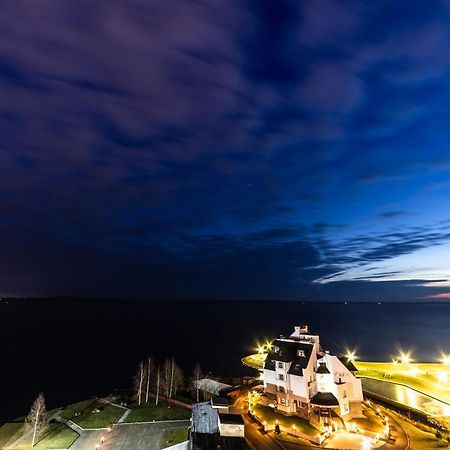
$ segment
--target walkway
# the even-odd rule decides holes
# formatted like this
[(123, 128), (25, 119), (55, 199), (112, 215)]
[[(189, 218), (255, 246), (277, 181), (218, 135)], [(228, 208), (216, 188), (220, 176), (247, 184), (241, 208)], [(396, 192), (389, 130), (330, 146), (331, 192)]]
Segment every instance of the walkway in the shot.
[(144, 449), (154, 450), (159, 448), (161, 443), (164, 430), (172, 428), (188, 428), (190, 425), (190, 420), (184, 421), (158, 422), (152, 423), (130, 424), (124, 423), (114, 425), (109, 433), (105, 430), (85, 430), (69, 449), (72, 450), (78, 450), (95, 449), (98, 444), (100, 449), (115, 450)]
[(127, 417), (131, 412), (131, 409), (119, 404), (111, 402), (107, 400), (104, 400), (104, 402), (121, 409), (125, 410), (123, 414), (120, 418), (117, 423), (124, 423)]

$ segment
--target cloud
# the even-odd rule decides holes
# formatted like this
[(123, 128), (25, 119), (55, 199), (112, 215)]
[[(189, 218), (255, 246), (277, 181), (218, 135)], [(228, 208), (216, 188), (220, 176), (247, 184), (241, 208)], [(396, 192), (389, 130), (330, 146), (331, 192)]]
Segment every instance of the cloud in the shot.
[(389, 219), (396, 218), (404, 216), (407, 216), (413, 213), (406, 211), (395, 210), (393, 211), (387, 211), (378, 215), (377, 217), (380, 219)]
[[(168, 2), (136, 0), (99, 2), (43, 0), (38, 2), (20, 0), (1, 4), (2, 36), (0, 43), (0, 150), (2, 157), (0, 182), (1, 234), (0, 245), (5, 255), (5, 290), (19, 292), (25, 284), (32, 290), (49, 293), (66, 289), (96, 294), (133, 291), (133, 295), (200, 295), (297, 297), (300, 289), (317, 299), (333, 294), (331, 286), (339, 286), (340, 295), (362, 292), (364, 276), (402, 299), (401, 288), (411, 294), (410, 284), (382, 282), (384, 276), (409, 277), (408, 270), (383, 269), (385, 262), (448, 242), (447, 224), (436, 225), (434, 220), (445, 218), (445, 200), (434, 205), (439, 214), (430, 218), (430, 226), (415, 227), (418, 217), (428, 217), (425, 203), (401, 206), (407, 193), (423, 192), (424, 185), (441, 187), (449, 167), (448, 152), (449, 46), (449, 17), (441, 5), (378, 5), (370, 7), (327, 0), (299, 2), (245, 1)], [(86, 282), (90, 270), (99, 281)], [(151, 271), (154, 291), (146, 286)], [(379, 269), (363, 272), (378, 263)]]
[(423, 298), (427, 299), (442, 300), (450, 300), (450, 294), (449, 292), (446, 292), (442, 293), (436, 294), (424, 296)]

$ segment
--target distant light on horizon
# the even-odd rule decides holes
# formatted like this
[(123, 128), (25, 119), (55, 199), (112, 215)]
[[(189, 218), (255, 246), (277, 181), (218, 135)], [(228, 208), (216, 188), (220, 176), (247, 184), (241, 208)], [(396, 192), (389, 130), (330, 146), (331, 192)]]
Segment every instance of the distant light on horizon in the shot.
[(402, 352), (399, 358), (402, 364), (408, 364), (412, 362), (411, 354), (409, 351), (408, 353)]

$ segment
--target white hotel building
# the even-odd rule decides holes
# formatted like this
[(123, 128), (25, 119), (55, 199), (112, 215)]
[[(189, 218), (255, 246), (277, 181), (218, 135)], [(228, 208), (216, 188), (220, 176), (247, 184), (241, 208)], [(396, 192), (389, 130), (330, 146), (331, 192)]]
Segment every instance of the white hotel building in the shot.
[(295, 326), (295, 330), (288, 338), (282, 337), (275, 340), (265, 362), (263, 373), (265, 403), (273, 407), (278, 411), (290, 415), (298, 415), (313, 420), (319, 420), (336, 415), (345, 420), (362, 415), (361, 404), (363, 397), (361, 382), (349, 369), (355, 370), (353, 365), (323, 351), (320, 345), (319, 336), (309, 334), (308, 326)]

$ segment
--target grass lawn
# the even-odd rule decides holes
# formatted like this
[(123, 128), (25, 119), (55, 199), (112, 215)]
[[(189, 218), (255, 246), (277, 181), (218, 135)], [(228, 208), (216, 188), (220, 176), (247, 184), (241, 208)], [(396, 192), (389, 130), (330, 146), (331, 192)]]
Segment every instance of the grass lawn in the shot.
[(272, 430), (268, 433), (277, 440), (289, 442), (301, 445), (310, 446), (312, 447), (314, 444), (307, 440), (293, 435), (285, 432), (281, 432), (278, 436)]
[(319, 430), (314, 427), (306, 420), (296, 416), (286, 416), (282, 414), (276, 413), (272, 408), (258, 404), (253, 405), (253, 409), (258, 419), (262, 422), (266, 421), (271, 428), (277, 419), (279, 423), (282, 427), (290, 428), (294, 425), (299, 432), (312, 436), (316, 436), (320, 434)]
[(85, 401), (80, 402), (69, 405), (62, 411), (60, 415), (64, 418), (69, 420), (73, 419), (76, 413), (85, 413), (87, 410), (92, 411), (95, 407), (97, 400), (93, 399), (90, 399)]
[[(78, 438), (78, 434), (63, 424), (58, 423), (54, 423), (49, 425), (48, 429), (45, 434), (34, 447), (34, 449), (40, 450), (63, 449), (67, 449)], [(31, 447), (31, 435), (29, 438), (22, 442), (19, 446), (15, 447), (15, 450), (29, 450)]]
[(162, 449), (169, 447), (188, 440), (188, 428), (179, 428), (177, 429), (168, 429), (164, 430), (161, 445)]
[(446, 388), (447, 383), (443, 380), (450, 379), (450, 366), (436, 363), (415, 363), (403, 364), (368, 362), (362, 362), (356, 361), (355, 364), (358, 370), (357, 375), (370, 377), (386, 381), (403, 384), (424, 393), (448, 403), (450, 403), (450, 393)]
[(24, 423), (7, 423), (0, 427), (0, 448), (5, 447), (13, 442), (22, 435), (25, 429)]
[(398, 416), (396, 416), (401, 423), (408, 435), (410, 439), (410, 450), (437, 449), (450, 449), (450, 444), (446, 441), (437, 439), (434, 434), (420, 430), (408, 422), (402, 419)]
[(264, 365), (264, 363), (267, 357), (267, 353), (258, 354), (254, 354), (246, 356), (247, 357), (242, 358), (242, 363), (247, 366), (250, 367), (257, 369), (262, 369)]
[[(88, 408), (79, 416), (72, 418), (73, 422), (77, 424), (83, 428), (106, 428), (118, 421), (125, 411), (124, 409), (108, 404), (97, 402)], [(99, 413), (92, 413), (92, 410), (96, 408), (101, 410)]]
[(158, 406), (153, 403), (145, 406), (137, 407), (133, 408), (131, 412), (126, 418), (126, 422), (130, 423), (135, 422), (142, 422), (153, 421), (170, 420), (189, 419), (191, 416), (191, 410), (163, 402), (159, 402)]

